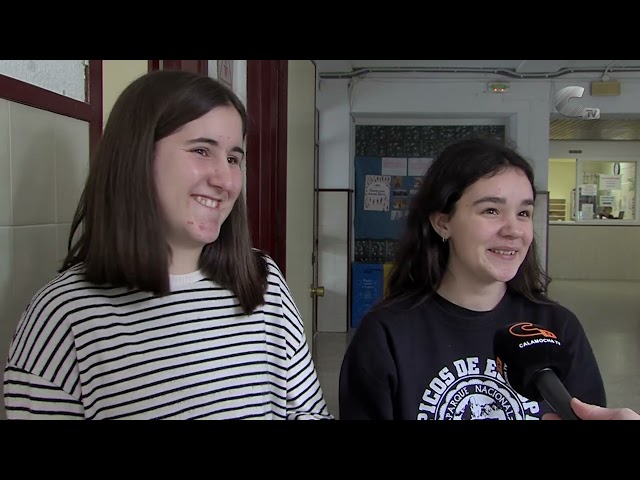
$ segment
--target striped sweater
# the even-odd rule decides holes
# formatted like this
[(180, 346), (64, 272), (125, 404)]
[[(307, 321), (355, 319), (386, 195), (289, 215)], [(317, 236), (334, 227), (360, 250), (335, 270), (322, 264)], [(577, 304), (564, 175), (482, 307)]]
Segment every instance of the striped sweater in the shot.
[(4, 397), (8, 419), (333, 419), (327, 409), (309, 350), (299, 313), (279, 269), (268, 257), (269, 273), (265, 303), (248, 316), (243, 313), (235, 296), (197, 272), (171, 277), (171, 294), (161, 297), (143, 291), (92, 285), (84, 280), (82, 264), (60, 274), (35, 295), (21, 318), (12, 342), (4, 375)]

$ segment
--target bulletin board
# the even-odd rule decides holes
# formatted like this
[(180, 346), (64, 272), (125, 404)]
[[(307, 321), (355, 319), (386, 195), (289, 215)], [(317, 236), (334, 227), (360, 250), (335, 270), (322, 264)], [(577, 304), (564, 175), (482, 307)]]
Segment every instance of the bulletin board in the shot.
[(357, 328), (362, 318), (371, 307), (383, 297), (391, 267), (396, 261), (396, 253), (398, 241), (404, 230), (410, 205), (418, 192), (425, 173), (446, 146), (461, 138), (476, 136), (486, 136), (504, 140), (505, 129), (504, 125), (356, 125), (354, 167), (354, 191), (353, 242), (354, 254), (350, 272), (351, 328)]
[(403, 230), (411, 201), (418, 191), (425, 172), (432, 162), (431, 158), (364, 157), (363, 157), (355, 157), (355, 238), (378, 239), (397, 239)]

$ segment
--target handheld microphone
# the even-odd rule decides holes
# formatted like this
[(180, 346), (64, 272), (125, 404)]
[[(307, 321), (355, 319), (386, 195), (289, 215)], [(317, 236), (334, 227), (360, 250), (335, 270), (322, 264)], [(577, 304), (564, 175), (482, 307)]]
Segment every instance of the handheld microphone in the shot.
[(570, 358), (562, 343), (554, 333), (529, 322), (520, 322), (509, 325), (495, 333), (494, 340), (494, 354), (498, 370), (508, 384), (518, 393), (532, 400), (538, 401), (545, 400), (563, 420), (580, 420), (573, 411), (570, 405), (571, 396), (562, 383), (566, 377), (570, 366)]

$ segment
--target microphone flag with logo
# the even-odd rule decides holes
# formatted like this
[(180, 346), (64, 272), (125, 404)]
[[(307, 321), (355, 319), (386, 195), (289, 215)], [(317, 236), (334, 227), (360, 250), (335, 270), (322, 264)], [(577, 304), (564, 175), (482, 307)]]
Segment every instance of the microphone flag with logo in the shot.
[(536, 385), (535, 377), (544, 370), (551, 369), (562, 383), (566, 377), (570, 366), (570, 358), (562, 342), (554, 332), (529, 322), (517, 322), (497, 331), (494, 337), (494, 354), (498, 370), (506, 381), (520, 394), (532, 400), (540, 401), (543, 397)]

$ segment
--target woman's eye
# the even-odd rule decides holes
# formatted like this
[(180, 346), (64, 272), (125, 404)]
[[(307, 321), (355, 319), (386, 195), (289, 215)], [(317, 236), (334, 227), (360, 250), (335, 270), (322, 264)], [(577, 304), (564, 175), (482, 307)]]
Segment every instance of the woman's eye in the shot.
[(208, 156), (208, 151), (205, 149), (201, 148), (197, 148), (191, 151), (193, 151), (193, 152), (203, 156)]
[(235, 165), (239, 164), (241, 160), (238, 158), (233, 156), (229, 156), (231, 157), (228, 157), (228, 162)]
[(520, 215), (526, 217), (530, 217), (532, 216), (532, 212), (526, 211), (524, 211), (520, 213)]
[(486, 213), (493, 215), (498, 214), (498, 211), (494, 208), (489, 208), (485, 210), (485, 214)]

